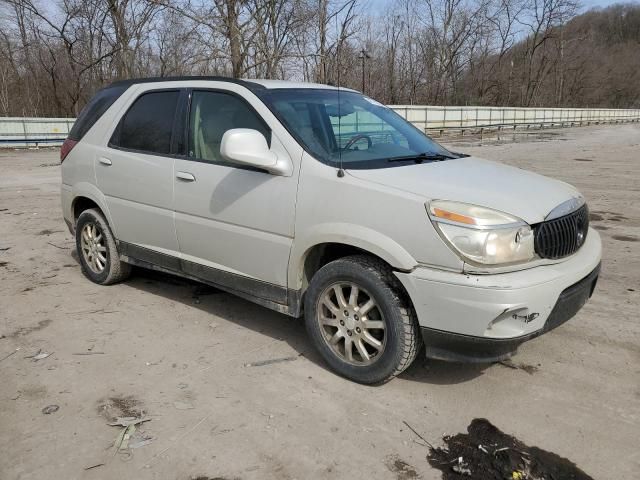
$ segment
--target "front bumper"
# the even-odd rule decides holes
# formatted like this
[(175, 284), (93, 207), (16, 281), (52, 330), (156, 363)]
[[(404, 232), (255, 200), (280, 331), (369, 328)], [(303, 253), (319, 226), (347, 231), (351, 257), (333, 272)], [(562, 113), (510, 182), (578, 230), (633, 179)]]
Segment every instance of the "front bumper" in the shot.
[(522, 343), (549, 331), (561, 325), (570, 319), (581, 309), (591, 296), (595, 288), (600, 270), (600, 264), (588, 276), (563, 291), (560, 295), (554, 307), (542, 328), (529, 334), (513, 338), (488, 338), (469, 336), (436, 330), (421, 326), (421, 331), (427, 350), (427, 356), (444, 360), (453, 361), (478, 363), (483, 362), (494, 362), (510, 357)]
[(478, 362), (492, 362), (506, 358), (513, 354), (519, 345), (525, 341), (538, 336), (560, 325), (575, 315), (593, 293), (600, 269), (601, 243), (598, 233), (590, 228), (586, 242), (576, 254), (561, 262), (515, 272), (489, 275), (471, 275), (420, 268), (408, 273), (396, 273), (408, 292), (415, 308), (426, 345), (427, 357), (453, 361)]

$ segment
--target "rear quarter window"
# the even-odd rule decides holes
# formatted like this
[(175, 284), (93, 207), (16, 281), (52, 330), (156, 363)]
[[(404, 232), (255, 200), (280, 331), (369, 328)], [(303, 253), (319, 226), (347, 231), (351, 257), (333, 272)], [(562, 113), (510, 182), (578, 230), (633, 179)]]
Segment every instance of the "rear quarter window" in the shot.
[(179, 90), (147, 92), (138, 97), (123, 117), (111, 140), (110, 145), (125, 149), (158, 154), (169, 154), (171, 150), (172, 131), (180, 92)]
[(129, 85), (121, 85), (117, 86), (107, 87), (97, 92), (94, 96), (84, 108), (76, 120), (68, 136), (69, 139), (79, 141), (112, 105), (127, 89)]

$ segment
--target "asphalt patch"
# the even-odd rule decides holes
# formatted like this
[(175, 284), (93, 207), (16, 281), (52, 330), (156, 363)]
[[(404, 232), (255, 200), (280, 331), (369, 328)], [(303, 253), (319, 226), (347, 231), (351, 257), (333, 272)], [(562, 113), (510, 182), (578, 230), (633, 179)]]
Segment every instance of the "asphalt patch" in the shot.
[(554, 453), (543, 450), (537, 447), (530, 447), (513, 436), (504, 433), (485, 419), (474, 419), (467, 428), (467, 433), (443, 437), (445, 446), (440, 448), (431, 448), (427, 458), (432, 467), (441, 471), (443, 480), (480, 480), (497, 479), (535, 480), (539, 479), (552, 480), (594, 480), (572, 462)]

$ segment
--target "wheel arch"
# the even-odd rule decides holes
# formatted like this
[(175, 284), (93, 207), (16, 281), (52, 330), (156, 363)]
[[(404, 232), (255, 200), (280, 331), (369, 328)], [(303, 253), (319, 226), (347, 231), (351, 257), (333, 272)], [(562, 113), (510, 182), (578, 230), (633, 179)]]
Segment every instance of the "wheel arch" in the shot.
[[(317, 233), (308, 238), (306, 242), (294, 243), (289, 268), (289, 289), (305, 291), (310, 280), (317, 270), (331, 261), (346, 256), (357, 254), (366, 254), (381, 260), (395, 270), (410, 271), (417, 265), (417, 261), (401, 246), (393, 240), (380, 233), (365, 227), (358, 227), (343, 225), (333, 225), (329, 227), (320, 225), (319, 229), (331, 230), (331, 233)], [(347, 231), (349, 234), (336, 234), (332, 232)]]
[(113, 222), (109, 211), (106, 204), (106, 200), (104, 196), (95, 185), (87, 183), (82, 183), (73, 187), (73, 198), (71, 204), (71, 215), (73, 219), (75, 229), (75, 222), (82, 211), (92, 208), (98, 209), (105, 217), (114, 235), (117, 237)]

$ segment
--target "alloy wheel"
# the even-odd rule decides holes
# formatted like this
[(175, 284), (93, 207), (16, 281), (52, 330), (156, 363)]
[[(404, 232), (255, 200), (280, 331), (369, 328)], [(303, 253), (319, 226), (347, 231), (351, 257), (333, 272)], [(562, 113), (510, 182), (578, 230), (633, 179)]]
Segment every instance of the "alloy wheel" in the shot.
[(94, 273), (101, 274), (105, 269), (107, 262), (107, 250), (103, 233), (95, 223), (89, 222), (84, 225), (81, 234), (81, 244), (82, 254), (87, 265)]
[(325, 342), (340, 359), (351, 364), (361, 366), (370, 365), (380, 358), (385, 348), (386, 340), (386, 324), (380, 308), (375, 300), (365, 289), (353, 282), (339, 282), (331, 285), (325, 289), (319, 298), (317, 308), (317, 317)]

